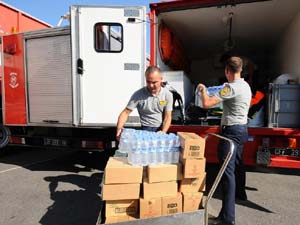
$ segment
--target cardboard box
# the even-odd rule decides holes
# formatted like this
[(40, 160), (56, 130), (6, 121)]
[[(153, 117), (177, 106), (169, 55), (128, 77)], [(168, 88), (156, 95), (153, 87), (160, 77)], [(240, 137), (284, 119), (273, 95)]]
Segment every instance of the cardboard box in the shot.
[(199, 206), (203, 197), (203, 193), (201, 192), (198, 192), (194, 193), (182, 193), (183, 199), (183, 212), (195, 211), (199, 209)]
[(177, 194), (178, 190), (178, 186), (176, 181), (163, 182), (155, 183), (149, 183), (146, 178), (145, 181), (143, 183), (143, 196), (145, 199), (161, 197), (166, 196), (173, 196)]
[(183, 178), (196, 178), (198, 177), (205, 172), (206, 160), (205, 158), (199, 159), (184, 159), (182, 155), (180, 155), (180, 161), (182, 162), (183, 166)]
[(162, 207), (161, 198), (159, 197), (160, 198), (145, 199), (141, 198), (140, 201), (140, 218), (147, 218), (161, 216), (162, 214)]
[(108, 224), (121, 222), (130, 221), (138, 219), (138, 216), (136, 215), (134, 216), (120, 216), (110, 217), (106, 217), (105, 222), (105, 224)]
[(181, 192), (188, 193), (195, 192), (193, 193), (200, 192), (204, 192), (206, 187), (206, 173), (202, 173), (196, 178), (184, 178), (180, 181), (179, 190)]
[(181, 180), (182, 178), (182, 166), (179, 162), (178, 164), (168, 164), (156, 165), (152, 165), (148, 166), (148, 181), (149, 183), (160, 182), (174, 181)]
[(168, 215), (177, 213), (181, 213), (182, 211), (182, 197), (181, 193), (177, 193), (177, 195), (173, 196), (168, 196), (162, 197), (162, 215)]
[(105, 169), (104, 182), (106, 184), (121, 184), (138, 183), (142, 183), (143, 167), (141, 166), (133, 166), (127, 163), (127, 158), (121, 157), (110, 157)]
[(181, 151), (184, 159), (191, 158), (204, 158), (205, 146), (205, 139), (194, 133), (184, 132), (177, 132), (178, 137), (179, 135), (181, 146)]
[(102, 199), (105, 200), (124, 200), (139, 199), (140, 195), (140, 184), (104, 184), (102, 187)]
[(106, 201), (105, 215), (106, 217), (121, 216), (126, 216), (133, 215), (133, 216), (138, 214), (138, 200), (119, 200), (109, 201), (110, 200)]

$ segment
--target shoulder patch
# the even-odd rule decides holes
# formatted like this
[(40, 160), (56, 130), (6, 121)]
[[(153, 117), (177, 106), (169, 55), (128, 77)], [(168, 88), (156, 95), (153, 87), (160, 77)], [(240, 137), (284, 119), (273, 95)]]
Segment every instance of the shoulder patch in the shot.
[(162, 100), (158, 102), (160, 103), (159, 104), (163, 106), (167, 105), (167, 101), (163, 100)]
[(220, 90), (220, 95), (223, 97), (227, 96), (230, 92), (230, 88), (227, 86), (224, 87), (224, 88)]

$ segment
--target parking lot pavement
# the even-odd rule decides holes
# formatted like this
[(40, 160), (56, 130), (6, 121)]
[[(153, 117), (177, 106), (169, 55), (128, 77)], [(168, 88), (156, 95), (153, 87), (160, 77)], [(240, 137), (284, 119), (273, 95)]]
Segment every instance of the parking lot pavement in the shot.
[[(266, 225), (270, 224), (274, 225), (291, 224), (295, 225), (299, 224), (300, 217), (299, 213), (300, 203), (300, 196), (299, 192), (300, 188), (300, 169), (281, 169), (277, 168), (249, 167), (247, 170), (247, 177), (246, 188), (248, 197), (248, 201), (236, 201), (236, 225)], [(220, 188), (218, 188), (210, 204), (210, 215), (217, 216), (221, 207)], [(217, 168), (214, 164), (213, 165), (208, 166), (208, 174), (210, 171), (210, 180), (213, 177)]]
[(102, 204), (100, 196), (100, 185), (102, 178), (103, 170), (109, 154), (105, 154), (97, 152), (81, 152), (54, 150), (22, 148), (15, 149), (6, 155), (0, 158), (0, 225), (35, 225), (39, 224), (46, 225), (95, 225)]
[[(100, 194), (100, 186), (106, 161), (112, 152), (92, 153), (86, 152), (39, 149), (15, 149), (7, 155), (0, 158), (0, 225), (91, 225), (95, 225), (102, 205)], [(300, 170), (288, 170), (253, 168), (247, 168), (247, 192), (249, 201), (236, 203), (236, 221), (238, 225), (275, 225), (290, 224), (295, 225), (299, 224), (300, 191)], [(219, 188), (212, 199), (209, 207), (210, 213), (216, 216), (221, 205)], [(207, 164), (207, 170), (208, 176), (207, 191), (217, 171), (217, 165)]]

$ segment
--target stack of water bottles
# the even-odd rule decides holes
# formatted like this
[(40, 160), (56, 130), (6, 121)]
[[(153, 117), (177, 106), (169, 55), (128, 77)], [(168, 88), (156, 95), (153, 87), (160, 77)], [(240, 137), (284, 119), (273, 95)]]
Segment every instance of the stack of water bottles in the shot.
[(136, 165), (145, 166), (153, 164), (163, 164), (178, 163), (179, 161), (180, 142), (178, 136), (172, 133), (168, 134), (164, 134), (153, 132), (146, 131), (142, 130), (128, 129), (127, 128), (123, 130), (120, 140), (119, 147), (120, 151), (128, 153), (128, 163), (132, 165)]
[[(214, 86), (208, 87), (206, 88), (206, 92), (208, 96), (212, 96), (216, 93), (221, 91), (224, 87), (224, 85), (220, 85), (218, 86)], [(202, 107), (202, 101), (201, 92), (198, 92), (196, 89), (195, 96), (195, 105), (201, 107)], [(218, 107), (222, 108), (222, 106), (223, 105), (219, 104), (216, 106), (213, 107)]]

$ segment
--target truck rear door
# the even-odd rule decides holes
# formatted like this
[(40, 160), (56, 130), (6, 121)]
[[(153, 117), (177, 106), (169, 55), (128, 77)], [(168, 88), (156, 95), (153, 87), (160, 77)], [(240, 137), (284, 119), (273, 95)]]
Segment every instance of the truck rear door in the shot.
[[(145, 7), (107, 7), (85, 6), (71, 6), (71, 20), (73, 79), (73, 115), (75, 125), (99, 126), (112, 126), (116, 124), (118, 116), (121, 111), (126, 105), (130, 97), (134, 91), (143, 86), (144, 82), (145, 58), (145, 22), (146, 12)], [(128, 120), (132, 123), (138, 123), (138, 117), (136, 112)]]

